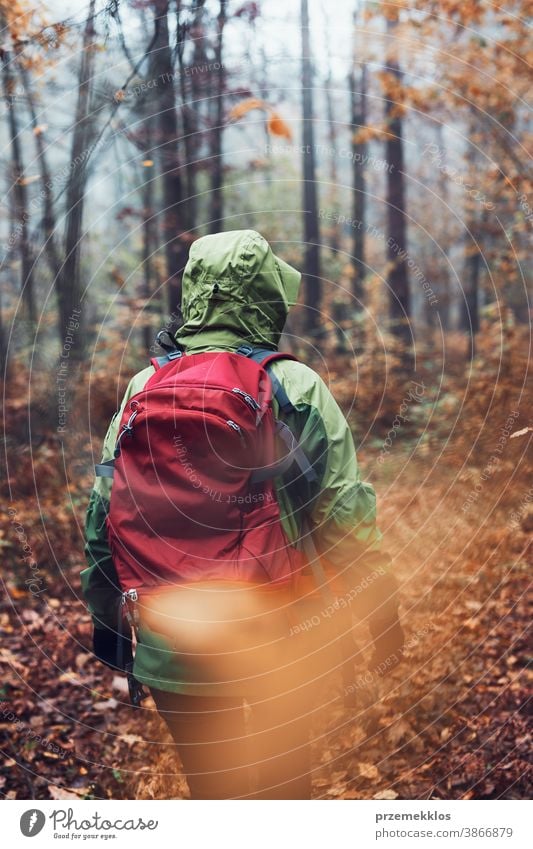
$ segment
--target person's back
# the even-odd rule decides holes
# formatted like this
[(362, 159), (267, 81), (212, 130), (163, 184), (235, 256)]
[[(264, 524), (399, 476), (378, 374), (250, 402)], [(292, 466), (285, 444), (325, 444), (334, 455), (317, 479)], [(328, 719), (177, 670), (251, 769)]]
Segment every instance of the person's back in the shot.
[[(193, 798), (308, 798), (310, 791), (308, 736), (314, 684), (333, 662), (318, 635), (312, 650), (297, 637), (306, 629), (299, 628), (298, 587), (306, 586), (303, 553), (318, 566), (316, 549), (347, 588), (345, 595), (361, 618), (367, 618), (376, 644), (374, 664), (400, 656), (403, 637), (397, 614), (396, 586), (376, 528), (373, 487), (361, 481), (350, 429), (320, 376), (302, 362), (280, 358), (267, 365), (274, 392), (273, 413), (296, 437), (293, 455), (301, 454), (307, 464), (291, 462), (274, 477), (250, 475), (239, 493), (216, 486), (218, 462), (239, 470), (251, 464), (245, 453), (244, 425), (225, 416), (225, 423), (241, 437), (242, 463), (238, 451), (225, 457), (226, 440), (219, 445), (215, 420), (206, 425), (201, 415), (213, 418), (213, 402), (179, 401), (186, 423), (194, 412), (207, 438), (193, 430), (189, 443), (202, 458), (191, 462), (175, 421), (171, 479), (189, 475), (188, 486), (206, 497), (204, 502), (173, 495), (183, 528), (198, 526), (193, 542), (176, 521), (176, 539), (161, 542), (160, 515), (145, 519), (153, 494), (146, 509), (124, 475), (112, 501), (112, 513), (139, 511), (133, 525), (147, 524), (141, 535), (146, 557), (128, 541), (122, 545), (132, 564), (150, 576), (146, 582), (162, 589), (133, 610), (137, 639), (133, 676), (149, 688), (177, 744)], [(296, 301), (301, 274), (274, 255), (265, 239), (253, 230), (208, 235), (193, 243), (183, 280), (182, 310), (184, 321), (176, 336), (186, 366), (217, 361), (197, 354), (227, 355), (253, 358), (260, 348), (262, 358), (275, 351), (290, 307)], [(126, 591), (120, 535), (107, 520), (112, 490), (112, 477), (97, 478), (87, 515), (87, 567), (81, 579), (95, 626), (95, 653), (107, 664), (120, 667), (115, 652), (117, 627), (117, 608)], [(153, 365), (134, 376), (105, 439), (102, 462), (110, 465), (130, 410), (129, 405), (158, 382)], [(236, 520), (221, 522), (222, 494), (244, 519), (236, 546), (228, 529)], [(173, 365), (159, 362), (172, 392), (183, 391), (181, 368)], [(253, 729), (246, 736), (242, 700), (252, 705)], [(261, 552), (246, 543), (253, 515)], [(186, 564), (169, 576), (164, 570), (164, 552), (174, 545), (176, 553), (169, 556), (168, 569)], [(259, 788), (250, 788), (248, 764), (257, 764)], [(325, 618), (317, 617), (316, 631), (327, 642)], [(152, 458), (157, 488), (163, 461)], [(224, 540), (215, 558), (207, 540)], [(259, 582), (258, 571), (266, 562), (265, 577)], [(241, 581), (249, 572), (253, 581)]]

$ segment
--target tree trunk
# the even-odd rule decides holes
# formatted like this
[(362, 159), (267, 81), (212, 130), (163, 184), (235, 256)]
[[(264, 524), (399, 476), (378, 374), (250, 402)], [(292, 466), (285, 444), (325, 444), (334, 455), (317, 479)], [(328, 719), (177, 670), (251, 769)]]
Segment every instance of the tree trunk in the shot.
[[(154, 182), (152, 170), (148, 167), (145, 171), (145, 180), (142, 188), (143, 240), (142, 258), (143, 272), (143, 278), (141, 293), (144, 303), (144, 320), (142, 330), (143, 346), (148, 351), (153, 343), (153, 329), (151, 318), (153, 310), (152, 295), (154, 290), (153, 283), (153, 256), (157, 246), (156, 241), (156, 221), (154, 205)], [(145, 123), (146, 142), (145, 155), (147, 159), (152, 159), (152, 140), (151, 123), (148, 119)]]
[[(196, 181), (196, 166), (195, 162), (198, 158), (198, 102), (200, 98), (197, 67), (207, 62), (203, 45), (203, 38), (199, 38), (198, 34), (200, 30), (204, 4), (204, 0), (194, 0), (193, 5), (194, 16), (191, 30), (180, 26), (180, 17), (182, 13), (182, 2), (178, 0), (176, 8), (178, 31), (178, 48), (177, 52), (179, 71), (180, 92), (185, 158), (185, 188), (186, 194), (183, 219), (186, 229), (190, 231), (196, 227), (197, 212)], [(184, 60), (187, 32), (194, 43), (194, 47), (192, 55), (192, 69), (188, 68)]]
[[(450, 248), (450, 236), (445, 222), (446, 229), (442, 228), (439, 240), (443, 255), (439, 261), (439, 276), (437, 293), (438, 299), (438, 305), (433, 305), (425, 296), (425, 310), (427, 323), (430, 328), (439, 328), (439, 318), (444, 330), (450, 330), (451, 299), (450, 264), (449, 260)], [(441, 124), (437, 124), (436, 131), (437, 146), (442, 153), (442, 167), (438, 167), (437, 184), (437, 190), (444, 217), (449, 206), (449, 179), (444, 166), (446, 153)]]
[(353, 213), (354, 223), (352, 249), (353, 281), (352, 291), (359, 310), (363, 306), (362, 302), (364, 293), (363, 284), (366, 273), (365, 259), (366, 219), (366, 191), (365, 168), (367, 149), (366, 141), (358, 141), (357, 134), (366, 127), (366, 108), (367, 68), (363, 63), (358, 79), (355, 70), (355, 63), (350, 77), (351, 111), (352, 150), (353, 164), (352, 169), (353, 183)]
[(318, 335), (321, 327), (320, 314), (321, 289), (320, 280), (320, 243), (317, 195), (315, 172), (315, 153), (313, 115), (313, 70), (310, 46), (308, 0), (301, 0), (301, 29), (302, 37), (301, 46), (302, 50), (301, 61), (302, 68), (303, 180), (304, 266), (305, 302), (306, 306), (305, 325), (308, 332), (312, 335)]
[[(91, 144), (95, 139), (94, 116), (90, 114), (90, 105), (94, 64), (94, 24), (95, 0), (91, 0), (83, 37), (82, 54), (79, 77), (78, 97), (71, 149), (71, 171), (66, 192), (65, 258), (60, 274), (56, 278), (56, 288), (58, 299), (59, 338), (62, 345), (70, 318), (74, 312), (79, 312), (81, 292), (80, 271), (80, 258), (83, 212), (87, 179), (86, 163)], [(84, 352), (84, 333), (78, 331), (75, 342), (70, 351), (70, 359), (82, 360)], [(83, 323), (83, 313), (77, 317), (79, 323)]]
[[(407, 343), (411, 342), (410, 319), (411, 314), (409, 284), (407, 270), (407, 242), (405, 208), (404, 165), (402, 125), (402, 119), (398, 111), (399, 105), (386, 95), (385, 110), (387, 128), (386, 157), (387, 163), (387, 258), (390, 269), (387, 280), (389, 291), (391, 328), (392, 332)], [(392, 12), (394, 19), (387, 18), (387, 30), (390, 44), (387, 65), (389, 71), (400, 83), (403, 77), (396, 55), (396, 46), (394, 42), (394, 34), (397, 24), (397, 8)]]
[[(328, 199), (334, 211), (338, 211), (337, 195), (338, 191), (337, 146), (337, 128), (335, 120), (335, 107), (332, 89), (333, 79), (330, 59), (332, 52), (330, 37), (329, 16), (326, 9), (322, 6), (323, 23), (325, 46), (325, 58), (326, 76), (324, 90), (326, 107), (327, 133), (329, 145), (328, 153), (329, 175)], [(334, 216), (329, 229), (329, 244), (332, 251), (337, 252), (339, 248), (339, 231), (338, 216)]]
[(474, 357), (476, 337), (479, 330), (479, 285), (483, 254), (483, 234), (485, 225), (488, 219), (488, 213), (485, 208), (478, 220), (472, 201), (469, 197), (467, 204), (468, 208), (465, 217), (466, 222), (465, 245), (463, 280), (463, 296), (460, 303), (459, 327), (470, 337), (470, 356)]
[(2, 291), (0, 286), (0, 361), (1, 379), (6, 383), (10, 375), (9, 361), (7, 341), (3, 317), (3, 309), (1, 299)]
[(18, 62), (18, 70), (25, 93), (31, 119), (31, 124), (35, 140), (42, 187), (43, 209), (44, 252), (54, 279), (60, 274), (61, 260), (56, 240), (57, 224), (53, 202), (52, 183), (51, 173), (48, 164), (46, 147), (43, 142), (43, 135), (39, 130), (39, 122), (33, 92), (32, 82), (27, 71), (22, 62)]
[[(179, 164), (178, 141), (179, 136), (175, 98), (174, 71), (169, 41), (169, 0), (154, 0), (154, 18), (155, 34), (151, 76), (157, 80), (157, 119), (159, 138), (159, 167), (163, 185), (163, 233), (167, 270), (168, 307), (170, 314), (180, 315), (181, 287), (181, 278), (187, 255), (187, 251), (183, 241), (183, 200), (182, 183)], [(172, 324), (173, 331), (180, 319)]]
[(223, 37), (226, 20), (226, 0), (219, 0), (219, 13), (217, 19), (217, 35), (215, 49), (216, 83), (215, 97), (214, 124), (211, 135), (211, 149), (210, 153), (212, 170), (211, 189), (211, 208), (209, 230), (212, 234), (219, 231), (223, 228), (223, 217), (224, 213), (223, 200), (223, 166), (222, 143), (224, 112), (224, 97), (225, 75), (223, 67)]
[[(479, 202), (466, 192), (465, 197), (464, 220), (466, 225), (463, 282), (463, 296), (460, 303), (459, 327), (470, 337), (470, 357), (475, 355), (475, 337), (479, 330), (479, 281), (482, 264), (484, 231), (488, 218), (488, 212), (485, 206), (480, 215), (477, 208)], [(468, 171), (469, 183), (475, 184), (474, 176), (479, 165), (479, 156), (474, 140), (476, 130), (474, 120), (470, 120), (468, 126), (468, 145), (465, 158)]]
[[(24, 180), (25, 176), (17, 108), (14, 99), (15, 82), (11, 64), (13, 60), (8, 51), (2, 49), (2, 72), (3, 92), (8, 114), (8, 126), (11, 150), (11, 169), (13, 196), (13, 225), (11, 234), (8, 244), (13, 241), (13, 246), (17, 245), (21, 263), (21, 296), (26, 309), (28, 319), (32, 324), (36, 321), (34, 283), (34, 258), (29, 239), (29, 218), (27, 189)], [(4, 32), (6, 31), (5, 19), (0, 15), (0, 24)]]

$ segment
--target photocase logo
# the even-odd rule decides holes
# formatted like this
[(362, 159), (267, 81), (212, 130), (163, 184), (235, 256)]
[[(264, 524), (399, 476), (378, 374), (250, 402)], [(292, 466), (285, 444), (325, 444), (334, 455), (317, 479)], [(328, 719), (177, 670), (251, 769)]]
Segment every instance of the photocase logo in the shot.
[(27, 837), (33, 837), (40, 833), (40, 832), (44, 826), (46, 819), (44, 814), (42, 811), (35, 809), (30, 809), (22, 814), (20, 821), (20, 828), (23, 835)]

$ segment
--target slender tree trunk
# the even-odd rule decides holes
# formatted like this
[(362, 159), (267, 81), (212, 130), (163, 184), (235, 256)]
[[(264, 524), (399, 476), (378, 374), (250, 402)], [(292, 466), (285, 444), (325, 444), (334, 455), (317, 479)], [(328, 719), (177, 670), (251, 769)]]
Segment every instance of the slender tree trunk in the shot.
[(9, 376), (9, 362), (7, 341), (3, 317), (3, 309), (1, 299), (2, 291), (0, 286), (0, 379), (6, 381)]
[[(153, 288), (153, 257), (156, 246), (155, 232), (156, 222), (154, 203), (154, 181), (151, 169), (147, 167), (142, 192), (143, 224), (143, 247), (142, 251), (143, 279), (141, 291), (144, 302), (145, 319), (142, 330), (144, 348), (148, 350), (153, 342), (153, 329), (151, 319), (153, 307), (152, 300)], [(151, 122), (147, 120), (144, 127), (146, 135), (146, 158), (151, 159), (152, 155), (152, 141)]]
[(459, 327), (470, 337), (470, 345), (469, 352), (471, 357), (475, 355), (476, 337), (479, 330), (480, 286), (480, 274), (482, 266), (484, 229), (488, 218), (488, 213), (485, 208), (478, 219), (476, 210), (472, 208), (473, 202), (469, 197), (467, 204), (468, 208), (465, 216), (466, 222), (464, 266), (462, 286), (463, 292), (460, 304)]
[(360, 75), (355, 74), (355, 62), (350, 79), (351, 103), (351, 119), (353, 170), (353, 211), (354, 225), (352, 246), (353, 280), (353, 294), (361, 309), (364, 291), (363, 284), (366, 275), (365, 252), (366, 229), (367, 225), (366, 214), (366, 189), (365, 166), (367, 150), (367, 142), (358, 140), (358, 134), (366, 127), (366, 105), (367, 69), (365, 63), (361, 67)]
[[(259, 91), (261, 99), (267, 103), (269, 98), (268, 67), (268, 61), (264, 43), (260, 48), (260, 72)], [(263, 129), (265, 145), (265, 150), (264, 159), (266, 160), (265, 177), (265, 183), (270, 184), (272, 180), (272, 156), (270, 148), (269, 115), (265, 111), (263, 122)]]
[[(388, 276), (390, 307), (391, 331), (406, 342), (410, 342), (411, 336), (409, 323), (411, 314), (409, 283), (407, 269), (407, 241), (405, 204), (403, 137), (402, 118), (398, 112), (399, 106), (393, 99), (387, 96), (385, 100), (385, 113), (387, 121), (386, 159), (388, 167), (387, 174), (387, 257), (390, 269)], [(394, 6), (393, 19), (387, 18), (387, 32), (389, 36), (388, 70), (400, 83), (403, 77), (397, 57), (394, 35), (397, 24), (397, 8)]]
[(301, 62), (302, 66), (303, 178), (304, 270), (306, 317), (305, 321), (307, 332), (317, 335), (321, 327), (320, 316), (321, 289), (320, 282), (320, 242), (316, 178), (313, 115), (313, 70), (310, 43), (308, 0), (301, 0), (301, 15), (302, 51)]
[(42, 187), (43, 209), (44, 250), (51, 271), (55, 279), (60, 272), (61, 260), (56, 240), (57, 224), (53, 201), (52, 182), (51, 173), (49, 168), (46, 148), (43, 142), (43, 135), (39, 129), (39, 124), (33, 92), (32, 82), (27, 71), (22, 62), (18, 62), (18, 71), (23, 85), (31, 119), (31, 124), (35, 140)]
[(222, 229), (224, 212), (223, 201), (223, 166), (222, 143), (224, 112), (224, 99), (225, 73), (223, 67), (223, 38), (226, 19), (226, 0), (219, 0), (219, 13), (217, 19), (217, 34), (215, 50), (216, 80), (214, 120), (211, 137), (211, 164), (212, 168), (211, 191), (211, 210), (209, 228), (211, 233), (217, 232)]
[[(460, 304), (459, 326), (470, 338), (470, 356), (474, 357), (475, 351), (476, 336), (479, 330), (479, 282), (482, 265), (484, 232), (488, 217), (488, 210), (484, 206), (480, 215), (478, 208), (478, 201), (469, 194), (465, 193), (464, 219), (466, 223), (464, 263), (464, 268), (462, 285), (463, 293)], [(466, 153), (466, 163), (471, 183), (475, 183), (474, 175), (479, 164), (479, 154), (473, 142), (469, 142)], [(475, 121), (471, 119), (468, 125), (468, 138), (472, 139), (475, 135)]]
[[(11, 239), (17, 245), (21, 263), (21, 291), (23, 302), (26, 308), (27, 316), (32, 324), (36, 321), (34, 282), (34, 258), (29, 239), (29, 220), (28, 199), (25, 176), (17, 108), (14, 98), (15, 82), (11, 64), (14, 60), (4, 48), (2, 52), (2, 72), (3, 92), (8, 114), (8, 126), (11, 150), (11, 170), (13, 197), (13, 225)], [(0, 25), (6, 33), (6, 25), (4, 17), (0, 15)]]
[[(196, 166), (193, 160), (198, 159), (198, 140), (197, 136), (198, 126), (197, 102), (200, 97), (197, 84), (198, 74), (197, 70), (202, 61), (200, 57), (204, 57), (203, 46), (198, 35), (200, 28), (204, 2), (197, 0), (193, 2), (194, 16), (192, 29), (188, 30), (180, 25), (180, 17), (182, 13), (182, 2), (178, 0), (176, 8), (178, 31), (178, 45), (177, 56), (178, 60), (183, 138), (185, 157), (185, 188), (186, 196), (184, 206), (184, 224), (187, 230), (193, 230), (196, 225), (197, 210), (196, 185)], [(194, 41), (194, 47), (192, 57), (192, 66), (188, 67), (184, 60), (187, 32)]]
[[(94, 24), (95, 0), (91, 0), (83, 38), (76, 113), (72, 136), (71, 155), (72, 167), (66, 193), (65, 259), (60, 272), (56, 279), (56, 289), (58, 298), (59, 338), (62, 345), (69, 320), (75, 310), (79, 312), (81, 293), (80, 268), (81, 239), (84, 203), (87, 180), (87, 172), (86, 163), (90, 147), (95, 137), (94, 118), (90, 113), (90, 106), (95, 53), (94, 48), (95, 35)], [(70, 351), (70, 359), (82, 360), (84, 352), (84, 334), (78, 331), (75, 344)], [(81, 324), (83, 320), (83, 313), (76, 318)]]
[[(439, 262), (438, 309), (425, 298), (425, 309), (428, 326), (432, 328), (437, 328), (439, 324), (438, 320), (439, 316), (444, 330), (450, 330), (451, 302), (451, 290), (449, 265), (450, 239), (448, 231), (443, 228), (440, 239), (443, 255)], [(438, 195), (444, 215), (449, 205), (449, 180), (444, 167), (439, 167), (437, 179)], [(437, 144), (444, 158), (446, 154), (442, 132), (442, 125), (438, 124), (436, 130)]]
[[(326, 76), (324, 89), (327, 125), (327, 133), (329, 145), (328, 155), (329, 177), (328, 197), (334, 210), (337, 211), (338, 178), (337, 159), (337, 126), (335, 120), (335, 107), (332, 89), (333, 83), (333, 78), (330, 58), (332, 54), (330, 35), (329, 16), (326, 9), (322, 5), (322, 12), (325, 46), (325, 64)], [(336, 215), (329, 228), (329, 244), (331, 249), (336, 252), (339, 248), (339, 227)]]
[(180, 314), (181, 289), (181, 279), (187, 253), (183, 240), (183, 196), (178, 149), (178, 140), (179, 136), (175, 98), (174, 71), (169, 41), (169, 0), (154, 0), (154, 14), (155, 38), (152, 56), (152, 76), (157, 79), (157, 118), (159, 134), (159, 162), (163, 185), (163, 233), (167, 270), (168, 309), (171, 314)]

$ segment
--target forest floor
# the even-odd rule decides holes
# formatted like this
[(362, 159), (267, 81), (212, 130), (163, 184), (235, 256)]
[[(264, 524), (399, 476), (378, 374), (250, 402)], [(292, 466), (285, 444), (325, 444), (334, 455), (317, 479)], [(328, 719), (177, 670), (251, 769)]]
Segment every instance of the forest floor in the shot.
[[(530, 736), (531, 645), (526, 641), (532, 615), (526, 604), (531, 561), (532, 501), (525, 454), (532, 433), (499, 442), (509, 416), (518, 405), (516, 374), (525, 374), (523, 358), (516, 358), (494, 402), (480, 404), (492, 384), (490, 375), (480, 375), (475, 391), (460, 394), (457, 388), (439, 394), (441, 421), (447, 416), (463, 422), (454, 432), (437, 424), (424, 429), (427, 439), (405, 432), (383, 463), (376, 463), (388, 424), (361, 451), (362, 468), (378, 489), (380, 520), (401, 586), (403, 620), (409, 644), (402, 664), (380, 684), (376, 728), (368, 735), (359, 709), (344, 707), (336, 674), (325, 685), (328, 705), (315, 726), (313, 787), (316, 798), (484, 799), (528, 797), (533, 776), (528, 752)], [(17, 463), (9, 467), (0, 537), (5, 566), (0, 609), (0, 735), (3, 760), (0, 770), (0, 794), (20, 799), (181, 798), (188, 794), (167, 733), (149, 701), (135, 712), (127, 703), (123, 679), (98, 663), (90, 653), (91, 623), (80, 598), (79, 571), (83, 567), (82, 522), (92, 478), (87, 453), (79, 453), (79, 474), (70, 474), (67, 488), (58, 442), (45, 430), (29, 452), (22, 439), (13, 449)], [(23, 418), (26, 401), (13, 389), (6, 405), (6, 423), (16, 430)], [(350, 392), (340, 364), (331, 383), (341, 402)], [(526, 398), (523, 393), (509, 432), (525, 428)], [(503, 444), (487, 473), (487, 462)], [(89, 442), (86, 430), (78, 443)]]

